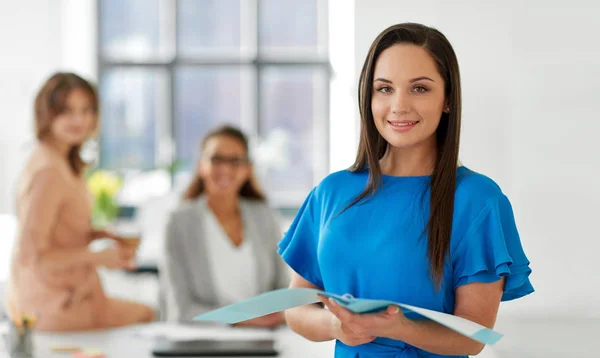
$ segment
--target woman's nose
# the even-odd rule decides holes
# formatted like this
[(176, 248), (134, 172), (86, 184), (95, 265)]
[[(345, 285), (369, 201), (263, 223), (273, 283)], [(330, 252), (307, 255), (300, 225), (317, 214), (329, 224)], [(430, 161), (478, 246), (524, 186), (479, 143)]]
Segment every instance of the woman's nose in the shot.
[(391, 113), (398, 115), (402, 115), (410, 112), (411, 105), (410, 96), (406, 94), (400, 93), (399, 91), (392, 97)]
[(75, 112), (74, 114), (73, 112), (72, 118), (71, 118), (73, 122), (80, 123), (85, 122), (85, 121), (87, 118), (87, 114), (84, 112)]

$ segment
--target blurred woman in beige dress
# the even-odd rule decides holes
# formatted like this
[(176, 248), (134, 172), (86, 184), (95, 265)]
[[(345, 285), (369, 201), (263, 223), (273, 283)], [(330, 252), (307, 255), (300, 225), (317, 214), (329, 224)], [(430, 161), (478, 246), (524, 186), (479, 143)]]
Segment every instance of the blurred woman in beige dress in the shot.
[[(91, 230), (91, 200), (83, 176), (84, 163), (79, 154), (81, 146), (95, 131), (98, 125), (97, 109), (98, 101), (95, 89), (91, 84), (74, 74), (58, 73), (49, 78), (39, 92), (35, 102), (35, 131), (38, 142), (21, 175), (17, 196), (18, 236), (12, 258), (11, 271), (7, 293), (8, 311), (12, 318), (17, 315), (35, 313), (38, 318), (36, 329), (46, 331), (62, 331), (106, 328), (151, 321), (155, 315), (151, 308), (141, 304), (107, 297), (104, 292), (96, 269), (101, 266), (113, 269), (124, 269), (132, 266), (135, 250), (119, 243), (122, 239), (110, 233)], [(92, 240), (109, 237), (116, 243), (111, 247), (98, 252), (91, 252), (88, 246)]]

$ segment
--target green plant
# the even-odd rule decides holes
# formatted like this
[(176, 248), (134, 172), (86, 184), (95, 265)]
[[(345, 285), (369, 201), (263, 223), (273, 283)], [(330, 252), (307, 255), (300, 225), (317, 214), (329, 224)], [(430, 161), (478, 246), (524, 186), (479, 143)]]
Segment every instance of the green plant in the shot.
[(121, 188), (121, 178), (113, 172), (101, 170), (97, 170), (89, 174), (87, 181), (87, 185), (89, 190), (93, 196), (94, 200), (92, 208), (92, 225), (96, 228), (102, 228), (108, 225), (118, 216), (119, 208), (116, 199), (117, 195)]

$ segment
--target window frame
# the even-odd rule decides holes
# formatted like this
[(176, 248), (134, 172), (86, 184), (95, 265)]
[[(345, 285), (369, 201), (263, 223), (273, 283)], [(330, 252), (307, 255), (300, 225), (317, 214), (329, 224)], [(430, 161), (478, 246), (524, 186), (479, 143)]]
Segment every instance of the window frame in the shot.
[[(308, 67), (325, 72), (322, 91), (324, 107), (320, 109), (324, 115), (322, 123), (313, 122), (313, 133), (320, 133), (319, 138), (320, 148), (310, 157), (314, 161), (312, 182), (315, 186), (318, 181), (328, 174), (330, 165), (330, 109), (331, 105), (330, 90), (333, 71), (329, 56), (328, 0), (316, 0), (318, 12), (318, 32), (319, 44), (324, 47), (315, 55), (261, 55), (259, 43), (260, 19), (260, 0), (242, 0), (250, 9), (250, 21), (254, 30), (254, 38), (251, 44), (254, 48), (252, 56), (240, 58), (224, 55), (182, 55), (179, 51), (179, 44), (177, 32), (179, 0), (165, 1), (159, 0), (159, 6), (166, 6), (167, 18), (164, 36), (171, 39), (169, 50), (172, 51), (172, 58), (164, 60), (158, 56), (151, 60), (125, 60), (107, 57), (103, 52), (102, 19), (102, 0), (97, 0), (96, 5), (96, 22), (97, 68), (98, 88), (102, 88), (103, 74), (114, 69), (161, 69), (167, 72), (167, 94), (166, 103), (168, 116), (163, 123), (156, 123), (157, 128), (164, 128), (168, 133), (156, 133), (155, 158), (164, 156), (159, 152), (161, 145), (161, 141), (168, 140), (170, 164), (177, 160), (176, 137), (176, 110), (175, 106), (177, 95), (175, 87), (176, 72), (178, 68), (227, 67), (250, 67), (254, 73), (252, 77), (254, 93), (251, 100), (253, 107), (250, 123), (242, 123), (241, 128), (252, 138), (258, 138), (261, 131), (261, 102), (264, 95), (261, 83), (261, 72), (266, 68), (298, 67), (303, 68)], [(301, 205), (300, 197), (306, 196), (307, 193), (295, 193), (293, 201), (280, 204), (275, 200), (275, 206), (282, 210), (295, 209)], [(99, 155), (99, 166), (106, 169), (113, 169), (105, 167), (102, 155)], [(171, 172), (171, 185), (173, 185), (176, 173)], [(98, 138), (100, 148), (103, 144), (102, 134)], [(155, 161), (154, 168), (161, 164)], [(119, 169), (133, 169), (131, 168), (115, 168)]]

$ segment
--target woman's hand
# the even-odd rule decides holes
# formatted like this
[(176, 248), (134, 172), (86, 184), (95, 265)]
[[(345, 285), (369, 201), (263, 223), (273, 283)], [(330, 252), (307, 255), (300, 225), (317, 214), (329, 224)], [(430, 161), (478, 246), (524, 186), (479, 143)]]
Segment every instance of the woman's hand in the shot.
[(105, 249), (101, 251), (94, 253), (94, 263), (98, 266), (102, 266), (106, 267), (110, 269), (134, 269), (134, 264), (133, 260), (135, 256), (135, 250), (121, 245), (117, 245), (117, 246)]
[(140, 238), (138, 237), (124, 237), (117, 235), (112, 234), (114, 235), (110, 238), (112, 239), (121, 246), (127, 248), (131, 249), (135, 251), (137, 250), (141, 242)]
[(91, 238), (93, 242), (93, 240), (104, 239), (112, 239), (114, 240), (116, 235), (114, 233), (104, 230), (95, 230), (91, 232)]
[(92, 240), (101, 239), (110, 239), (123, 246), (131, 247), (137, 249), (140, 244), (140, 237), (125, 237), (118, 235), (113, 232), (108, 231), (104, 230), (100, 230), (98, 231), (92, 231)]
[(323, 296), (319, 296), (320, 300), (329, 310), (333, 315), (333, 319), (332, 323), (334, 336), (339, 340), (348, 345), (358, 345), (370, 342), (377, 337), (389, 337), (391, 333), (398, 329), (401, 325), (405, 324), (407, 320), (398, 306), (389, 306), (386, 310), (379, 313), (369, 314), (357, 314), (350, 311), (339, 305), (332, 299)]
[(331, 319), (331, 324), (333, 336), (338, 340), (349, 346), (355, 346), (365, 344), (370, 342), (374, 340), (376, 336), (362, 334), (353, 331), (348, 327), (342, 324), (341, 320), (336, 316), (332, 314)]

